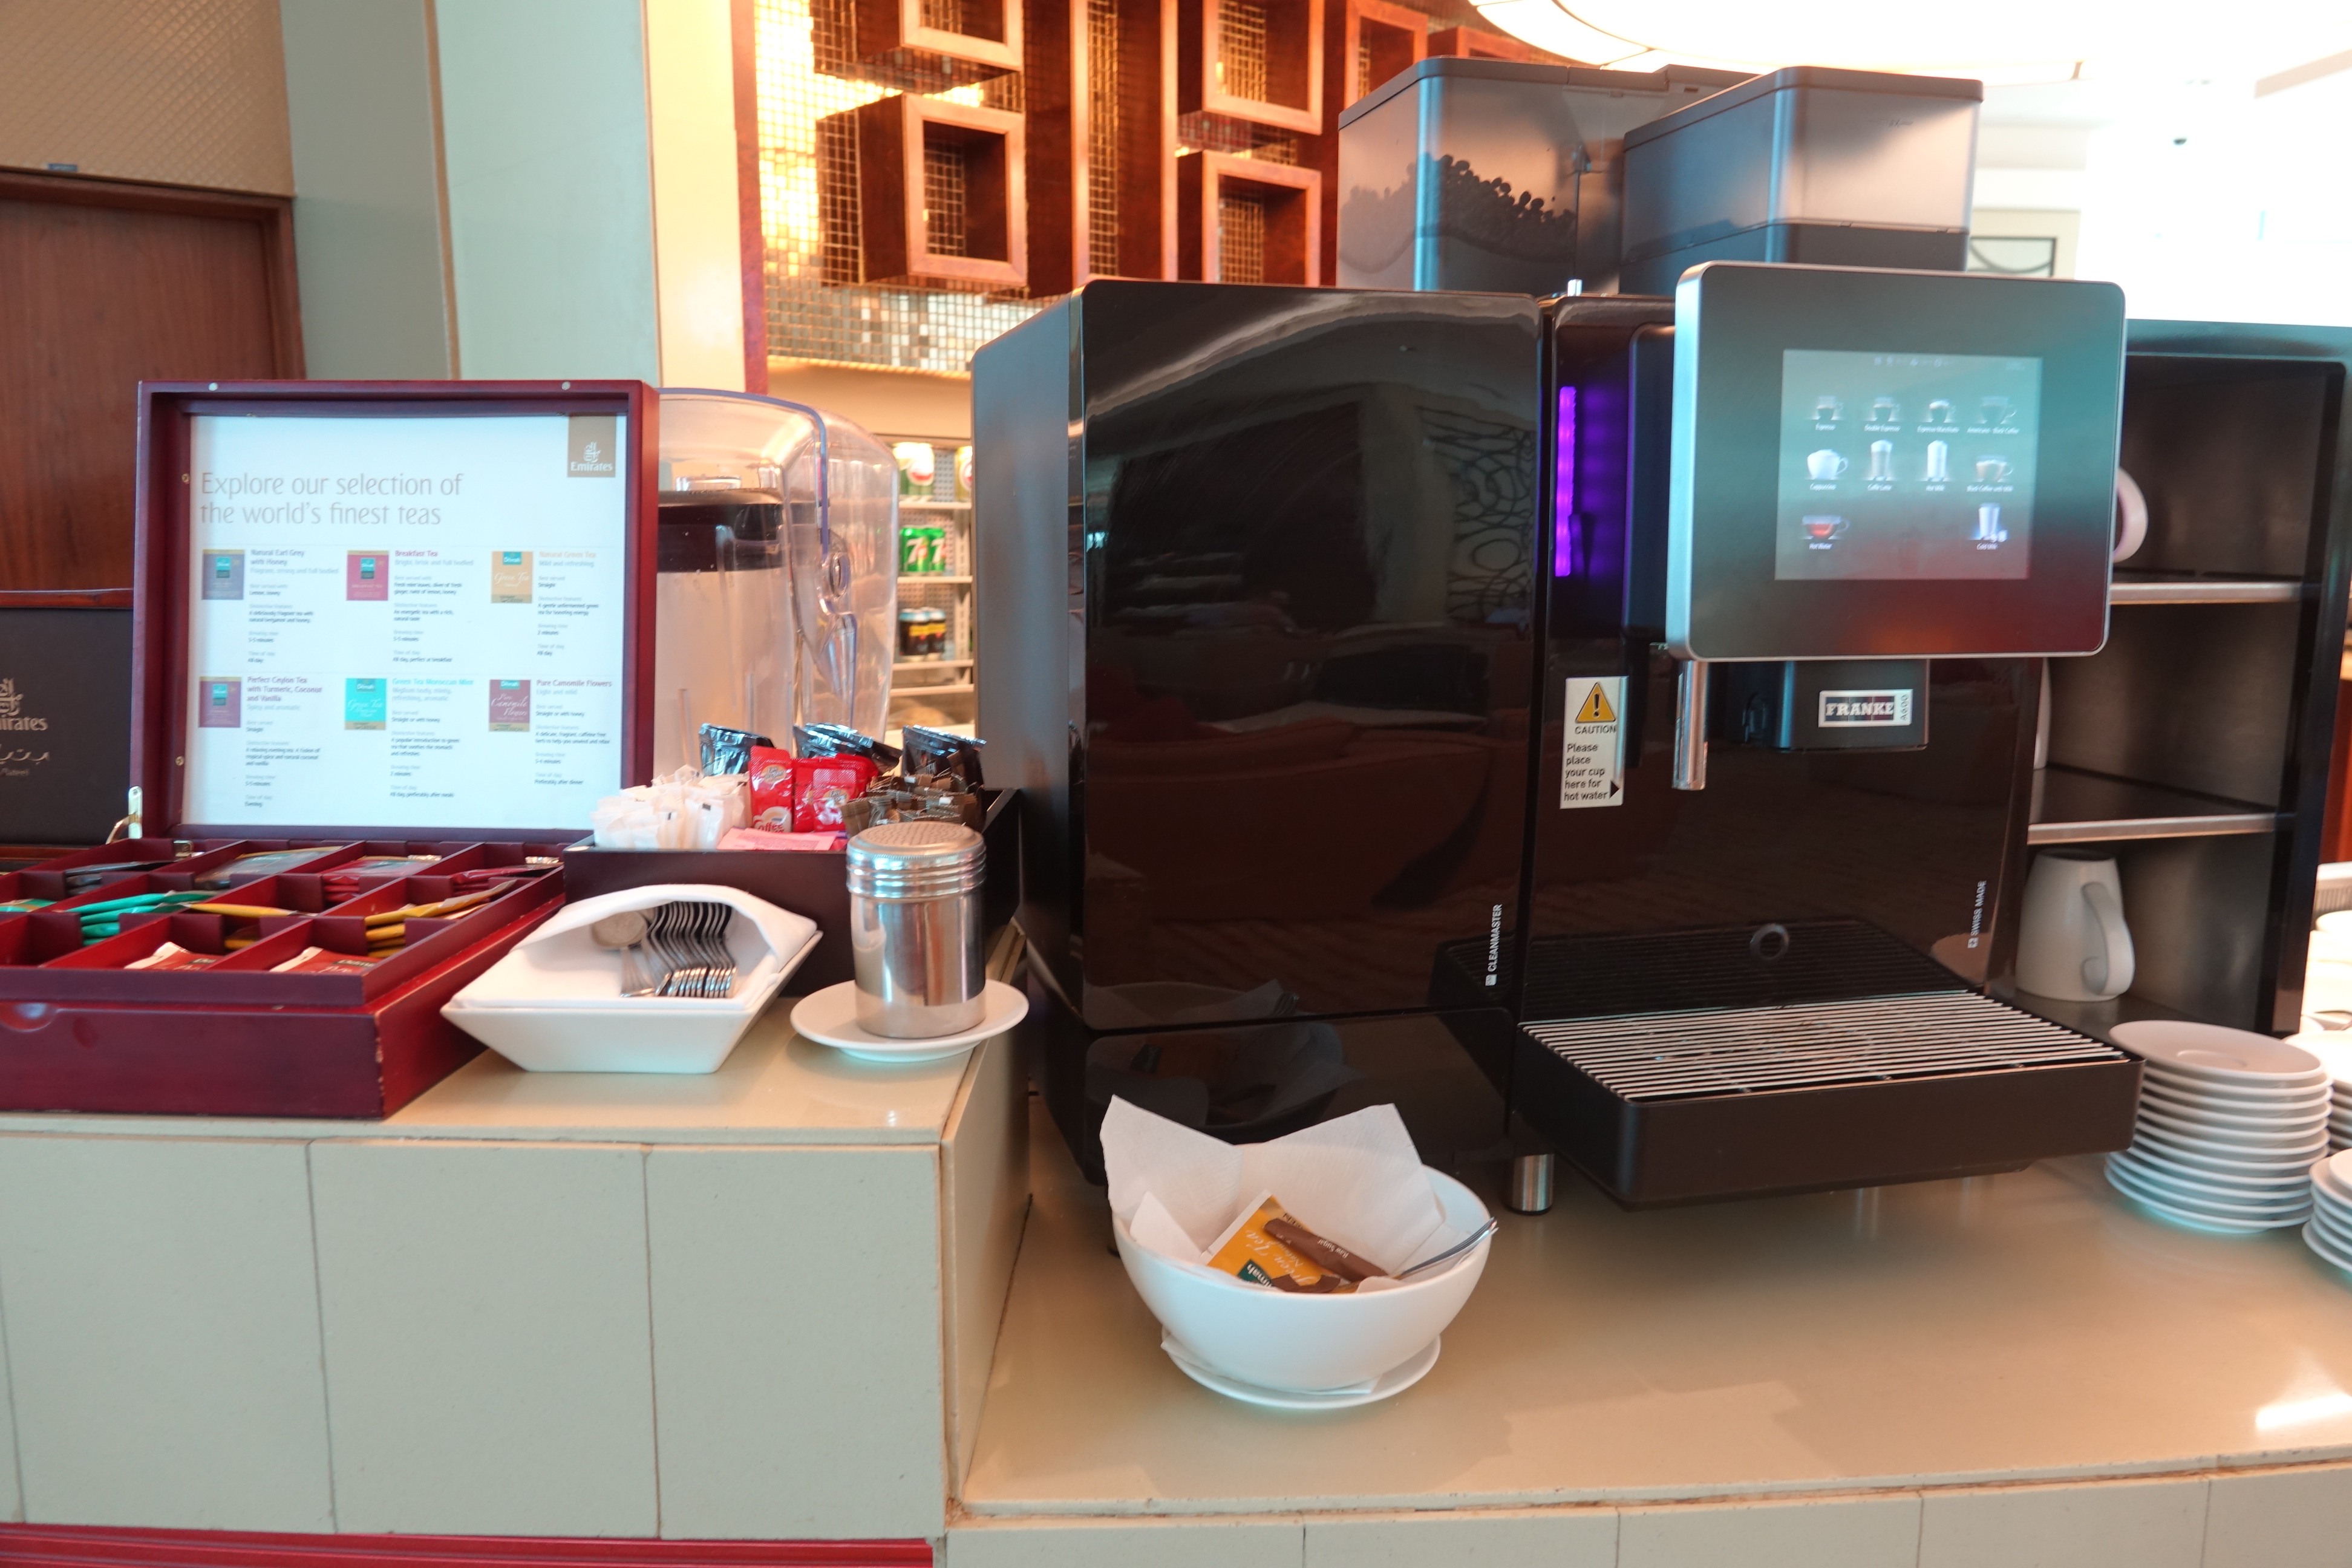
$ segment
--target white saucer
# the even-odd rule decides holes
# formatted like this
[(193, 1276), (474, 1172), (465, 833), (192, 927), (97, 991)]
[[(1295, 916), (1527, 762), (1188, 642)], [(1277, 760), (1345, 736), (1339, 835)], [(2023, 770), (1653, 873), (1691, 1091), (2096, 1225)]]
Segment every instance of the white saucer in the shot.
[(2109, 1156), (2123, 1163), (2128, 1170), (2167, 1185), (2231, 1201), (2258, 1201), (2289, 1194), (2301, 1195), (2310, 1191), (2312, 1184), (2307, 1171), (2288, 1170), (2269, 1175), (2226, 1175), (2179, 1164), (2159, 1158), (2144, 1149), (2135, 1149)]
[(2206, 1148), (2180, 1144), (2152, 1135), (2147, 1129), (2138, 1129), (2128, 1152), (2189, 1171), (2242, 1180), (2261, 1181), (2291, 1177), (2308, 1172), (2314, 1161), (2325, 1157), (2321, 1152), (2292, 1152), (2279, 1157), (2227, 1154)]
[(2160, 1062), (2179, 1075), (2236, 1086), (2325, 1083), (2330, 1076), (2319, 1057), (2271, 1037), (2210, 1025), (2173, 1020), (2138, 1020), (2117, 1026), (2111, 1035), (2116, 1043), (2153, 1062)]
[(1436, 1363), (1442, 1346), (1442, 1336), (1433, 1339), (1423, 1350), (1374, 1380), (1370, 1387), (1331, 1393), (1312, 1393), (1273, 1389), (1240, 1381), (1213, 1370), (1199, 1361), (1190, 1348), (1163, 1330), (1162, 1349), (1175, 1365), (1192, 1380), (1212, 1391), (1254, 1405), (1273, 1408), (1308, 1411), (1346, 1409), (1387, 1400), (1421, 1381)]
[(2302, 1103), (2282, 1102), (2273, 1107), (2258, 1108), (2188, 1100), (2143, 1088), (2141, 1105), (2179, 1121), (2210, 1126), (2221, 1131), (2262, 1131), (2325, 1121), (2331, 1112), (2324, 1098)]
[(2309, 1249), (2330, 1265), (2352, 1274), (2352, 1254), (2340, 1244), (2320, 1231), (2315, 1223), (2303, 1227), (2303, 1237)]
[(2106, 1166), (2109, 1184), (2146, 1204), (2210, 1226), (2223, 1226), (2254, 1229), (2273, 1228), (2302, 1222), (2310, 1212), (2309, 1199), (2284, 1205), (2247, 1205), (2204, 1198), (2196, 1194), (2168, 1191), (2164, 1184), (2153, 1182), (2127, 1166), (2119, 1167), (2111, 1160)]
[(2298, 1083), (2280, 1080), (2256, 1087), (2218, 1083), (2209, 1079), (2194, 1079), (2165, 1069), (2164, 1064), (2152, 1062), (2144, 1065), (2143, 1090), (2245, 1113), (2261, 1113), (2281, 1103), (2330, 1103), (2336, 1095), (2333, 1086), (2325, 1080)]
[(2312, 1115), (2294, 1121), (2283, 1121), (2266, 1128), (2225, 1127), (2178, 1117), (2164, 1110), (2143, 1102), (2138, 1111), (2139, 1126), (2171, 1132), (2178, 1139), (2205, 1145), (2249, 1150), (2301, 1149), (2322, 1140), (2326, 1130), (2326, 1117)]
[(916, 1039), (898, 1039), (867, 1033), (856, 1024), (856, 986), (854, 981), (836, 984), (808, 995), (794, 1005), (791, 1019), (794, 1030), (808, 1039), (837, 1049), (856, 1059), (888, 1063), (912, 1063), (937, 1060), (959, 1055), (1020, 1022), (1029, 1010), (1024, 992), (1003, 982), (986, 981), (983, 995), (986, 1010), (979, 1026), (952, 1035)]

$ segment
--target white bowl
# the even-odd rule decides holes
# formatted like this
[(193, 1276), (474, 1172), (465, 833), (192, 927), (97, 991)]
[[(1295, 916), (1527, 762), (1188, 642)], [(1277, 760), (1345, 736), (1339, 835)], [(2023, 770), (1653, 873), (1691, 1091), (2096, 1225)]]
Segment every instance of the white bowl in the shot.
[[(442, 1016), (527, 1071), (706, 1074), (716, 1071), (822, 936), (814, 921), (732, 888), (667, 883), (634, 889), (570, 903), (443, 1006)], [(625, 997), (620, 994), (620, 956), (595, 945), (588, 928), (604, 916), (674, 900), (726, 902), (737, 910), (725, 939), (739, 965), (734, 991), (728, 998)]]
[[(1375, 1378), (1413, 1357), (1443, 1332), (1465, 1303), (1481, 1276), (1493, 1238), (1484, 1240), (1459, 1261), (1404, 1284), (1368, 1293), (1320, 1296), (1290, 1294), (1198, 1273), (1135, 1242), (1115, 1217), (1116, 1242), (1130, 1279), (1162, 1326), (1214, 1371), (1262, 1388), (1298, 1392), (1329, 1390)], [(1470, 1190), (1445, 1173), (1423, 1167), (1448, 1225), (1465, 1234), (1486, 1223), (1488, 1212)]]

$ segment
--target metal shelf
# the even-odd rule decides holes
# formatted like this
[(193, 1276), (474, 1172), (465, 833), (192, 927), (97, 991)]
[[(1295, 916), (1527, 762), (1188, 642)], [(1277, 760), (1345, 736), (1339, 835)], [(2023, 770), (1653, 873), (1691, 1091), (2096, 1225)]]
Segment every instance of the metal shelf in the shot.
[(2179, 578), (2116, 578), (2111, 583), (2110, 604), (2152, 604), (2157, 605), (2274, 603), (2294, 603), (2306, 596), (2306, 585), (2300, 581)]
[(2286, 823), (2289, 816), (2244, 803), (2053, 765), (2035, 774), (2028, 835), (2029, 845), (2041, 845), (2268, 833)]
[(922, 510), (959, 511), (971, 510), (972, 503), (968, 500), (960, 501), (919, 500), (901, 498), (898, 504), (901, 511), (912, 510)]
[(903, 699), (909, 700), (937, 696), (952, 696), (972, 694), (976, 689), (975, 684), (969, 681), (948, 685), (893, 686), (890, 698), (894, 702)]
[(902, 572), (898, 574), (898, 579), (900, 584), (958, 585), (971, 585), (975, 579), (970, 574), (948, 574)]
[(973, 658), (965, 657), (946, 658), (896, 661), (893, 666), (894, 672), (964, 667), (974, 663)]

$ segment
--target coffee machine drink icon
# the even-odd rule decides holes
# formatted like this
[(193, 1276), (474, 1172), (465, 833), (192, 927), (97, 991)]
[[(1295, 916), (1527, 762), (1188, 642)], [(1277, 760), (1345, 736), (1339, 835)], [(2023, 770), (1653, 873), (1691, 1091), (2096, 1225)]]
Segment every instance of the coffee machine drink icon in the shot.
[(1979, 544), (1997, 545), (2006, 542), (2009, 536), (2000, 522), (2001, 506), (1997, 503), (1984, 503), (1978, 508), (1978, 521), (1974, 539)]
[(1808, 472), (1813, 481), (1825, 482), (1834, 480), (1841, 477), (1850, 466), (1849, 460), (1841, 454), (1832, 449), (1824, 448), (1812, 452), (1807, 458)]
[(1948, 399), (1931, 400), (1927, 408), (1926, 422), (1932, 426), (1948, 426), (1953, 423), (1955, 413), (1954, 405)]
[(1870, 448), (1870, 465), (1868, 477), (1871, 481), (1890, 481), (1893, 478), (1893, 442), (1882, 439), (1872, 443)]
[(1818, 398), (1813, 412), (1813, 418), (1817, 424), (1836, 423), (1843, 417), (1843, 405), (1837, 396), (1825, 395)]
[(1900, 418), (1900, 406), (1896, 400), (1891, 397), (1882, 396), (1874, 400), (1870, 416), (1873, 423), (1884, 425), (1896, 423)]
[(1924, 476), (1925, 482), (1932, 483), (1948, 482), (1948, 468), (1949, 447), (1947, 442), (1937, 440), (1927, 445)]

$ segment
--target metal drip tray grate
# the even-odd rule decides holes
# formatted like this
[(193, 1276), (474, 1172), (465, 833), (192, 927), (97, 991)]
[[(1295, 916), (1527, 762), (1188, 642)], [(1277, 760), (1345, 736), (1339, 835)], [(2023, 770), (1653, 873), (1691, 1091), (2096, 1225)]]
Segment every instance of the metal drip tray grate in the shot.
[(1623, 1101), (1659, 1101), (2132, 1059), (2113, 1047), (1971, 991), (1944, 991), (1747, 1007), (1656, 1012), (1524, 1024), (1526, 1034)]

